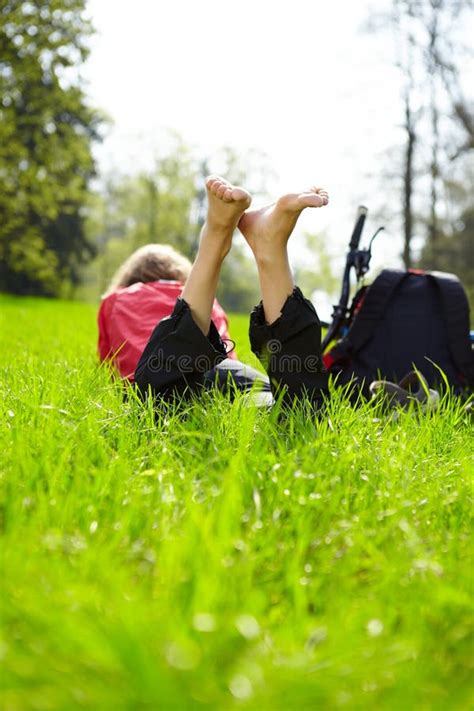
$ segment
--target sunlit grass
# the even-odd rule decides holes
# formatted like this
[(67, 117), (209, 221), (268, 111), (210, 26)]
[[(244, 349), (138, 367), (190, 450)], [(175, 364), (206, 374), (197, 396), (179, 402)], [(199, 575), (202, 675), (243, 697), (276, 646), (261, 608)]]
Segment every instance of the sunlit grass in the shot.
[[(171, 407), (157, 413), (122, 395), (123, 391), (95, 361), (95, 310), (87, 305), (28, 300), (2, 299), (1, 453), (3, 530), (2, 541), (2, 707), (6, 709), (244, 709), (276, 711), (304, 709), (465, 709), (470, 707), (472, 578), (470, 544), (470, 473), (472, 469), (472, 427), (458, 402), (444, 402), (436, 416), (403, 415), (394, 423), (369, 407), (354, 409), (336, 395), (326, 416), (317, 422), (304, 405), (285, 416), (247, 407), (239, 397), (232, 405), (217, 394), (180, 410)], [(247, 318), (237, 317), (230, 324), (241, 358), (248, 359)]]

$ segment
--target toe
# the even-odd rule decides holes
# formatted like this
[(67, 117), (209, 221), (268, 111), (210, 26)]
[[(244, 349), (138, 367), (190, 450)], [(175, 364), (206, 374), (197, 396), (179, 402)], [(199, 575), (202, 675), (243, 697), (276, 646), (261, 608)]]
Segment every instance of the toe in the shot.
[(220, 188), (229, 186), (228, 183), (224, 179), (217, 175), (210, 175), (206, 180), (206, 186), (213, 194), (217, 194)]
[(328, 192), (323, 188), (316, 187), (312, 187), (315, 194), (321, 198), (322, 202), (323, 206), (324, 205), (328, 204), (329, 198)]
[(205, 182), (206, 186), (210, 186), (219, 178), (215, 175), (210, 175), (206, 178)]
[(243, 189), (238, 187), (234, 187), (231, 192), (232, 194), (232, 199), (236, 201), (249, 200), (250, 200), (250, 196), (248, 192)]
[(228, 187), (226, 184), (222, 184), (221, 182), (217, 188), (215, 193), (221, 200), (224, 196), (224, 195), (228, 189)]
[(214, 178), (206, 180), (206, 186), (207, 190), (212, 194), (215, 194), (217, 189), (219, 185), (218, 181)]
[(320, 207), (324, 205), (324, 198), (320, 194), (312, 192), (308, 192), (300, 195), (298, 201), (300, 207)]

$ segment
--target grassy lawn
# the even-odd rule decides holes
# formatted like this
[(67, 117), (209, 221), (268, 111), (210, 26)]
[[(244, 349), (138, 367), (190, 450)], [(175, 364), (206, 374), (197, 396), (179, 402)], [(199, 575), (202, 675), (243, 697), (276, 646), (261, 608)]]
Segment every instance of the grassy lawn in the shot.
[[(355, 411), (339, 398), (326, 418), (317, 423), (303, 404), (287, 418), (246, 407), (240, 399), (230, 404), (217, 394), (178, 412), (171, 409), (155, 414), (132, 400), (124, 403), (122, 390), (95, 361), (95, 310), (89, 305), (2, 297), (0, 302), (2, 346), (0, 449), (1, 453), (2, 571), (1, 707), (6, 710), (239, 709), (265, 711), (329, 709), (463, 710), (472, 707), (472, 561), (470, 536), (472, 448), (472, 426), (457, 403), (445, 403), (435, 417), (404, 415), (394, 423), (368, 407)], [(245, 317), (234, 317), (230, 323), (241, 359), (249, 359)]]

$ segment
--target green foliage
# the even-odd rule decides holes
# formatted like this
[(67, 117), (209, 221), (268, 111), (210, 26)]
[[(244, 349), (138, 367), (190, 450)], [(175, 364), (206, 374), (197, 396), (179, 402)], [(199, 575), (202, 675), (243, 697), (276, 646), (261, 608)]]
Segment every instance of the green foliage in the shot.
[[(406, 268), (416, 263), (415, 243), (422, 239), (426, 244), (423, 254), (423, 261), (429, 260), (430, 268), (441, 270), (446, 268), (442, 262), (445, 254), (448, 262), (457, 261), (456, 252), (463, 250), (452, 227), (453, 220), (459, 220), (464, 208), (458, 196), (467, 182), (470, 188), (468, 200), (472, 203), (472, 158), (474, 147), (474, 124), (472, 120), (472, 92), (467, 81), (469, 63), (472, 57), (470, 46), (462, 39), (468, 29), (472, 3), (447, 0), (431, 0), (424, 2), (409, 0), (393, 0), (380, 11), (371, 11), (366, 26), (369, 31), (382, 32), (388, 40), (392, 34), (394, 64), (400, 73), (401, 87), (400, 117), (397, 122), (404, 135), (401, 145), (387, 152), (382, 170), (386, 199), (380, 210), (386, 225), (392, 220), (403, 232), (403, 258)], [(398, 191), (399, 199), (393, 199)]]
[(187, 256), (192, 256), (198, 233), (198, 229), (192, 214), (196, 192), (196, 169), (188, 149), (179, 138), (175, 136), (175, 144), (165, 156), (155, 158), (155, 169), (150, 172), (143, 171), (135, 175), (108, 176), (102, 183), (100, 189), (89, 197), (87, 205), (86, 232), (90, 243), (94, 245), (96, 257), (82, 272), (81, 277), (84, 287), (77, 293), (93, 300), (105, 291), (114, 273), (124, 260), (136, 249), (144, 244), (158, 242), (170, 244)]
[(92, 30), (84, 16), (85, 0), (45, 0), (40, 3), (21, 0), (4, 0), (0, 9), (0, 92), (2, 99), (0, 106), (0, 289), (20, 293), (43, 293), (53, 295), (60, 292), (63, 283), (78, 283), (79, 267), (90, 258), (94, 248), (85, 238), (82, 209), (86, 198), (88, 181), (94, 173), (94, 164), (90, 149), (91, 141), (98, 138), (99, 115), (87, 105), (78, 77), (78, 68), (88, 54), (87, 39)]
[(135, 248), (155, 240), (157, 235), (166, 235), (166, 241), (187, 256), (191, 256), (195, 245), (195, 228), (192, 221), (191, 211), (196, 194), (196, 172), (189, 149), (180, 141), (175, 148), (165, 156), (156, 160), (155, 171), (150, 174), (141, 174), (135, 180), (135, 191), (131, 190), (130, 195), (135, 202), (128, 216), (133, 222), (133, 226), (129, 233)]
[(255, 260), (244, 251), (237, 235), (234, 239), (232, 250), (225, 259), (222, 269), (218, 288), (217, 297), (224, 309), (235, 312), (248, 313), (260, 300), (259, 284)]
[[(95, 308), (80, 304), (11, 298), (1, 300), (0, 325), (6, 346), (1, 363), (0, 416), (2, 543), (1, 619), (3, 628), (1, 689), (2, 707), (22, 711), (168, 709), (243, 709), (251, 711), (338, 709), (378, 711), (467, 709), (472, 703), (472, 551), (471, 518), (472, 426), (459, 403), (446, 401), (433, 417), (404, 413), (395, 423), (368, 406), (354, 411), (342, 397), (335, 396), (328, 414), (319, 421), (302, 405), (285, 418), (246, 406), (239, 396), (233, 404), (213, 395), (179, 412), (170, 407), (155, 414), (134, 401), (95, 364)], [(247, 359), (246, 319), (230, 319), (241, 357)]]
[(303, 235), (304, 241), (302, 251), (308, 255), (305, 261), (305, 266), (297, 266), (294, 271), (295, 273), (295, 280), (304, 293), (310, 294), (316, 290), (321, 290), (332, 296), (336, 294), (340, 284), (340, 277), (335, 274), (332, 266), (331, 257), (327, 248), (327, 238), (322, 234), (313, 234), (307, 233)]
[(462, 215), (456, 229), (449, 235), (445, 234), (439, 235), (435, 244), (429, 243), (425, 245), (420, 258), (420, 266), (429, 269), (435, 264), (438, 270), (454, 273), (462, 280), (469, 297), (472, 306), (474, 306), (474, 208), (466, 210)]
[[(214, 153), (211, 167), (206, 161), (200, 162), (177, 134), (172, 134), (172, 142), (167, 151), (155, 156), (154, 169), (133, 175), (117, 175), (106, 179), (89, 203), (87, 226), (88, 238), (96, 245), (97, 257), (83, 272), (84, 288), (77, 293), (92, 300), (105, 291), (117, 268), (138, 247), (151, 242), (170, 244), (192, 260), (196, 252), (201, 228), (205, 219), (207, 199), (204, 181), (209, 172), (217, 172), (226, 176), (232, 183), (247, 185), (253, 194), (262, 195), (267, 165), (265, 156), (252, 150), (239, 156), (230, 148), (224, 147)], [(237, 237), (234, 247), (224, 263), (218, 295), (223, 307), (236, 311), (249, 311), (259, 299), (258, 283), (254, 261), (242, 250)]]

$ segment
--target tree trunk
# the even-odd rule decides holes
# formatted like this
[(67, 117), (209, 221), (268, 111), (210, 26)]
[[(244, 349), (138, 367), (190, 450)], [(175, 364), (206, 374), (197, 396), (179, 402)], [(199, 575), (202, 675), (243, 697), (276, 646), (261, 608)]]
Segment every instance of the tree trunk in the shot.
[(430, 191), (430, 211), (427, 236), (432, 269), (437, 267), (437, 247), (439, 232), (438, 207), (438, 182), (440, 173), (439, 158), (439, 115), (436, 76), (437, 66), (436, 57), (439, 34), (438, 25), (439, 0), (431, 0), (431, 20), (429, 26), (429, 39), (428, 70), (430, 78), (430, 106), (431, 128), (431, 149), (430, 178), (431, 182)]
[(404, 264), (407, 269), (411, 267), (412, 263), (411, 241), (413, 233), (413, 208), (412, 204), (414, 173), (414, 152), (416, 137), (409, 93), (407, 91), (405, 99), (405, 127), (407, 138), (405, 154), (403, 182), (403, 219), (404, 237), (403, 258)]

